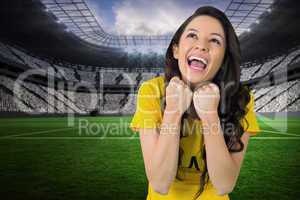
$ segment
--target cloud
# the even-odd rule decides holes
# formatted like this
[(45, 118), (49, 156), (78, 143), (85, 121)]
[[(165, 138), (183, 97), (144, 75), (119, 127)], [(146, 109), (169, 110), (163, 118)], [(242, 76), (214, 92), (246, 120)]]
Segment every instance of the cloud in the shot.
[(153, 1), (145, 0), (124, 0), (115, 4), (113, 7), (113, 11), (115, 14), (115, 33), (123, 35), (157, 35), (173, 33), (187, 17), (191, 15), (195, 8), (186, 6), (178, 1), (174, 0), (163, 1), (159, 0), (151, 0)]
[(157, 35), (174, 33), (183, 21), (193, 13), (198, 7), (206, 5), (212, 5), (222, 10), (226, 8), (230, 2), (230, 0), (191, 0), (187, 1), (179, 0), (114, 0), (108, 3), (107, 1), (90, 0), (86, 0), (88, 4), (98, 21), (106, 32), (114, 34), (129, 35)]

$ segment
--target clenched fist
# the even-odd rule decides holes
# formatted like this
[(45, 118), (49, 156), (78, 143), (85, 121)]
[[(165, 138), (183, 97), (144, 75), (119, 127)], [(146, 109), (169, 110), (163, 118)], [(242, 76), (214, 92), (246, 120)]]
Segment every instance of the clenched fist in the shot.
[(188, 109), (191, 103), (193, 97), (193, 93), (189, 87), (181, 80), (176, 76), (171, 79), (166, 89), (166, 109), (168, 112), (181, 114), (180, 115), (182, 116), (184, 112)]
[(208, 83), (204, 85), (195, 90), (193, 96), (193, 101), (195, 109), (199, 117), (199, 118), (204, 119), (207, 114), (213, 113), (217, 113), (218, 111), (218, 107), (220, 99), (220, 91), (217, 85), (213, 83)]

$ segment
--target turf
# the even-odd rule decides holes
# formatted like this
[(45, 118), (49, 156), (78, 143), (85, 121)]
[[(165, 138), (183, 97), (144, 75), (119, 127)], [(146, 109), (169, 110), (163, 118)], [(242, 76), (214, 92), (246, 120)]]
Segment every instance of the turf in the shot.
[[(145, 199), (147, 191), (147, 184), (138, 135), (131, 132), (128, 127), (131, 117), (79, 117), (75, 119), (73, 127), (69, 127), (67, 118), (61, 117), (53, 118), (20, 118), (0, 119), (0, 190), (1, 198), (10, 199), (126, 199), (134, 200)], [(300, 118), (294, 117), (287, 120), (285, 118), (269, 119), (261, 117), (258, 122), (262, 131), (255, 137), (251, 138), (248, 149), (235, 190), (230, 195), (231, 199), (236, 200), (240, 199), (247, 200), (295, 199), (299, 196), (300, 176), (299, 172), (300, 164), (300, 137), (299, 130)]]

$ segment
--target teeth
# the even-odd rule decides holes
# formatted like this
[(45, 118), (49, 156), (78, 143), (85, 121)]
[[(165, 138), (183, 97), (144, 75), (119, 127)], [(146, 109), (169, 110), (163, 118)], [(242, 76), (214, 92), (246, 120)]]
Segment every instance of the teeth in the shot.
[(206, 65), (207, 65), (207, 61), (205, 59), (198, 57), (194, 56), (190, 56), (188, 60), (191, 61), (192, 60), (196, 60), (200, 61)]

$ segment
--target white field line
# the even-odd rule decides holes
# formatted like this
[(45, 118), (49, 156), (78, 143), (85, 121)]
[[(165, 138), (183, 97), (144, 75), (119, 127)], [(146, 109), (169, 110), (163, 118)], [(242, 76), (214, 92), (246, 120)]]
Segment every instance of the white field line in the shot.
[[(0, 141), (2, 139), (23, 140), (137, 140), (140, 138), (136, 137), (0, 137)], [(249, 139), (254, 140), (300, 140), (300, 137), (252, 137)]]
[(251, 137), (251, 140), (300, 140), (300, 137)]
[[(26, 135), (34, 135), (46, 133), (54, 132), (71, 129), (77, 129), (77, 127), (69, 127), (67, 128), (55, 129), (42, 131), (30, 132), (5, 136), (1, 136), (0, 139), (24, 139), (22, 140), (29, 139), (34, 139), (41, 140), (45, 139), (52, 140), (50, 139), (58, 140), (56, 139), (69, 140), (102, 140), (106, 139), (111, 140), (121, 140), (130, 139), (128, 140), (136, 139), (140, 139), (137, 137), (132, 136), (128, 137), (117, 137), (119, 136), (113, 137), (108, 136), (98, 137), (94, 137), (92, 136), (88, 137), (84, 136), (64, 137), (65, 136), (58, 137), (52, 136), (54, 137), (47, 137), (49, 136), (41, 137), (31, 137)], [(255, 137), (256, 136), (250, 138), (252, 139), (257, 140), (279, 140), (300, 139), (300, 136), (296, 134), (289, 133), (285, 133), (274, 131), (265, 130), (261, 130), (262, 132), (266, 132), (278, 134), (282, 135), (297, 136), (295, 137), (273, 137), (269, 136)], [(23, 136), (28, 136), (26, 137), (21, 137)]]
[(0, 137), (0, 141), (2, 139), (8, 139), (19, 140), (17, 139), (26, 140), (45, 140), (43, 139), (48, 140), (107, 140), (127, 140), (140, 139), (137, 137), (117, 137), (119, 136), (113, 137), (79, 137), (78, 136), (76, 137), (58, 137), (52, 136), (54, 137), (50, 137), (44, 136), (46, 137)]
[(22, 136), (30, 135), (34, 135), (46, 133), (56, 132), (59, 131), (71, 129), (77, 129), (77, 127), (69, 127), (67, 128), (53, 129), (49, 130), (39, 131), (33, 132), (29, 132), (17, 134), (2, 136), (0, 138), (8, 138)]
[(281, 135), (286, 135), (300, 137), (300, 135), (298, 134), (289, 133), (283, 132), (274, 131), (264, 130), (262, 128), (261, 132), (273, 133)]

